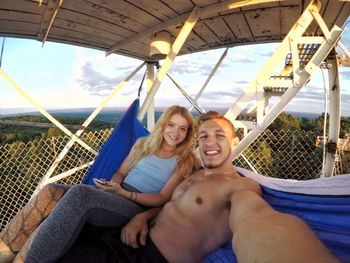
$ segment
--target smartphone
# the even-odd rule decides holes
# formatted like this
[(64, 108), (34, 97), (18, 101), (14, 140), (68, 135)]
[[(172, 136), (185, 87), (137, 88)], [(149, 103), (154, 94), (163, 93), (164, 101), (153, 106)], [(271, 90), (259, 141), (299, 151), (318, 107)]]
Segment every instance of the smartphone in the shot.
[(94, 183), (97, 184), (102, 184), (103, 185), (107, 183), (107, 181), (105, 179), (93, 178)]

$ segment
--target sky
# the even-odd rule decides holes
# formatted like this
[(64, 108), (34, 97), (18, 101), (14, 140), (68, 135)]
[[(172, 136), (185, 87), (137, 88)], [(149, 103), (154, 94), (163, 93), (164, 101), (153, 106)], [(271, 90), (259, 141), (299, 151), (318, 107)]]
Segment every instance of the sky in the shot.
[[(93, 108), (98, 106), (123, 79), (139, 65), (142, 61), (114, 54), (106, 57), (103, 51), (57, 43), (47, 42), (42, 46), (41, 42), (33, 40), (6, 38), (2, 60), (2, 69), (27, 93), (45, 109)], [(278, 43), (268, 44), (250, 45), (231, 48), (218, 71), (209, 83), (202, 96), (199, 100), (199, 104), (205, 109), (216, 106), (229, 108), (252, 80), (277, 48)], [(194, 98), (204, 83), (208, 75), (225, 49), (218, 49), (209, 51), (177, 57), (169, 73)], [(322, 72), (318, 70), (311, 80), (287, 106), (286, 111), (317, 113), (321, 114), (325, 108), (325, 96)], [(24, 99), (0, 76), (0, 115), (8, 113), (19, 108), (31, 108), (30, 104)], [(120, 90), (106, 107), (126, 107), (137, 97), (137, 93), (145, 68), (143, 68), (131, 81)], [(155, 100), (155, 106), (166, 106), (174, 104), (189, 106), (189, 104), (172, 82), (166, 79), (162, 84)], [(339, 67), (340, 77), (342, 112), (342, 116), (350, 116), (350, 67)], [(341, 41), (350, 50), (350, 23), (347, 23)], [(324, 72), (326, 87), (328, 84), (328, 74)], [(141, 98), (141, 103), (145, 96), (146, 92), (144, 86)], [(339, 53), (343, 53), (339, 48)]]

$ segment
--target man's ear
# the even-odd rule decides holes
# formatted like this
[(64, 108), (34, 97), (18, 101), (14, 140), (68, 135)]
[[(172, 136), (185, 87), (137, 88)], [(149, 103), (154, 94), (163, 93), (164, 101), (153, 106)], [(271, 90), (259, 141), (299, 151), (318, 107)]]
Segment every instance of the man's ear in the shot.
[(235, 136), (232, 140), (231, 147), (233, 149), (238, 145), (240, 141), (237, 135), (236, 138)]

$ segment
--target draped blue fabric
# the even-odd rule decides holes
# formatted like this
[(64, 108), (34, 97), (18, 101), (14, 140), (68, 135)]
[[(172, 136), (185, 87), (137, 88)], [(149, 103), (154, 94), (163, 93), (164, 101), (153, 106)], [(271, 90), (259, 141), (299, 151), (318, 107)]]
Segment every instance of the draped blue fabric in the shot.
[(323, 196), (286, 193), (273, 190), (263, 186), (264, 198), (272, 207), (281, 212), (295, 215), (301, 218), (313, 229), (316, 234), (328, 248), (331, 251), (340, 259), (344, 262), (350, 262), (350, 195), (345, 196)]
[[(281, 212), (295, 215), (302, 219), (313, 229), (316, 234), (328, 248), (332, 252), (343, 262), (350, 262), (350, 195), (333, 196), (298, 194), (289, 193), (278, 191), (262, 186), (263, 193), (263, 197), (272, 207)], [(204, 261), (205, 263), (212, 262), (237, 262), (232, 249), (231, 242), (210, 254)]]
[(100, 151), (94, 162), (83, 181), (84, 184), (94, 185), (92, 178), (103, 178), (109, 181), (113, 175), (119, 168), (131, 149), (136, 140), (141, 137), (149, 134), (148, 130), (143, 127), (137, 118), (139, 107), (139, 99), (136, 99), (129, 107), (128, 109), (116, 126)]

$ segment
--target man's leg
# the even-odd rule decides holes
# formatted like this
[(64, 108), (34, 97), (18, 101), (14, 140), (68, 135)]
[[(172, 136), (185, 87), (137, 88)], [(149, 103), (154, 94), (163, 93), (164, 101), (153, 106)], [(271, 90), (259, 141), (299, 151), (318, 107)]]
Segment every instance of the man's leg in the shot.
[(0, 252), (9, 249), (13, 252), (18, 252), (26, 242), (28, 238), (53, 209), (62, 196), (68, 188), (68, 186), (49, 184), (44, 187), (35, 197), (30, 200), (26, 206), (16, 214), (16, 215), (5, 227), (0, 234)]
[(252, 262), (310, 262), (324, 263), (339, 262), (327, 249), (308, 226), (300, 219), (294, 216), (277, 212), (266, 202), (261, 197), (250, 191), (242, 191), (234, 193), (231, 202), (230, 224), (233, 234), (232, 245), (239, 263)]
[[(90, 236), (83, 242), (73, 248), (60, 259), (57, 263), (74, 263), (79, 262), (90, 263), (101, 262), (110, 263), (108, 262), (119, 263), (131, 262), (140, 263), (151, 263), (149, 262), (164, 263), (168, 262), (160, 252), (148, 235), (147, 241), (145, 246), (141, 246), (137, 248), (133, 248), (123, 243), (120, 238), (120, 229), (116, 228), (117, 229), (111, 229), (100, 236)], [(17, 263), (23, 263), (21, 262), (14, 262)]]

